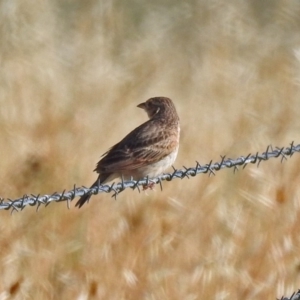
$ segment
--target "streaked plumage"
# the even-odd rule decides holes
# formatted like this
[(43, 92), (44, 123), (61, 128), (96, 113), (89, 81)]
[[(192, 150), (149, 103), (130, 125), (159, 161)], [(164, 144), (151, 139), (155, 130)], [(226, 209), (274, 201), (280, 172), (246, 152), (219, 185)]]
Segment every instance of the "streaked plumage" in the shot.
[[(115, 178), (123, 176), (124, 179), (129, 179), (132, 177), (136, 180), (141, 179), (147, 176), (151, 178), (158, 176), (167, 168), (171, 166), (175, 160), (178, 152), (180, 131), (179, 120), (174, 104), (169, 98), (163, 97), (154, 97), (137, 106), (143, 109), (148, 113), (149, 120), (139, 126), (122, 139), (121, 141), (112, 147), (103, 155), (101, 160), (97, 164), (95, 171), (99, 174), (97, 181), (91, 187), (98, 186), (98, 181), (102, 184)], [(91, 196), (89, 193), (80, 198), (76, 204), (80, 208)]]

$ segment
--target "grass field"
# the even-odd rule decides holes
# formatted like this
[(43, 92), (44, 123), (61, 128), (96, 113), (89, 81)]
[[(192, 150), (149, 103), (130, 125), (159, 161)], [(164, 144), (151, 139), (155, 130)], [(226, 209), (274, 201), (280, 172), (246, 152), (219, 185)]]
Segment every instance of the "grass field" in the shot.
[[(73, 184), (89, 186), (97, 176), (92, 171), (102, 154), (131, 130), (146, 120), (147, 116), (135, 106), (153, 96), (166, 96), (173, 99), (181, 119), (181, 145), (175, 167), (194, 166), (196, 160), (202, 164), (219, 160), (221, 154), (233, 158), (250, 153), (263, 152), (268, 145), (287, 146), (293, 141), (298, 145), (300, 136), (300, 4), (298, 0), (208, 1), (203, 0), (177, 1), (78, 1), (60, 1), (2, 0), (0, 4), (0, 83), (0, 142), (1, 146), (0, 175), (0, 197), (13, 199), (26, 194), (49, 194), (72, 189)], [(282, 163), (279, 158), (264, 162), (260, 166), (250, 165), (236, 173), (224, 169), (214, 176), (200, 175), (195, 178), (164, 182), (162, 193), (158, 185), (153, 191), (139, 192), (126, 190), (115, 201), (108, 195), (94, 196), (88, 205), (79, 210), (72, 206), (69, 211), (65, 203), (54, 203), (36, 213), (34, 206), (17, 213), (1, 212), (0, 233), (0, 299), (143, 299), (148, 300), (187, 299), (270, 300), (290, 295), (300, 287), (300, 156), (296, 154)]]

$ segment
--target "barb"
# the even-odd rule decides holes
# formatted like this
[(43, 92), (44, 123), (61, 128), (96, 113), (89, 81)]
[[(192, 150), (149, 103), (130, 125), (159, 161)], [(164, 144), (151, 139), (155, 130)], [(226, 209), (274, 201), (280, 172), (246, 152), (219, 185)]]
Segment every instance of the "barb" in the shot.
[(292, 142), (289, 147), (276, 148), (274, 149), (270, 146), (267, 147), (266, 151), (260, 154), (258, 152), (254, 155), (248, 154), (246, 157), (242, 156), (236, 159), (226, 158), (225, 156), (221, 156), (221, 161), (215, 163), (211, 161), (205, 165), (200, 165), (200, 163), (196, 161), (196, 166), (182, 169), (177, 169), (173, 168), (173, 173), (167, 173), (155, 178), (145, 178), (137, 181), (133, 180), (126, 181), (122, 178), (121, 182), (108, 185), (99, 185), (92, 188), (80, 187), (78, 188), (74, 185), (73, 189), (69, 191), (64, 190), (61, 194), (56, 192), (51, 195), (25, 195), (18, 199), (13, 200), (0, 198), (0, 209), (15, 211), (23, 210), (27, 205), (36, 206), (37, 211), (42, 204), (46, 206), (53, 202), (67, 201), (68, 208), (70, 207), (70, 203), (74, 198), (88, 193), (97, 194), (102, 192), (109, 193), (113, 192), (113, 197), (117, 198), (117, 195), (127, 188), (136, 189), (140, 192), (140, 186), (143, 186), (151, 184), (160, 184), (162, 190), (162, 181), (171, 181), (180, 177), (180, 179), (193, 177), (201, 173), (212, 175), (224, 168), (233, 168), (235, 173), (240, 165), (244, 168), (249, 164), (255, 164), (259, 165), (262, 161), (266, 161), (272, 158), (277, 158), (281, 157), (281, 162), (292, 156), (295, 152), (300, 152), (300, 144), (294, 147), (294, 142)]

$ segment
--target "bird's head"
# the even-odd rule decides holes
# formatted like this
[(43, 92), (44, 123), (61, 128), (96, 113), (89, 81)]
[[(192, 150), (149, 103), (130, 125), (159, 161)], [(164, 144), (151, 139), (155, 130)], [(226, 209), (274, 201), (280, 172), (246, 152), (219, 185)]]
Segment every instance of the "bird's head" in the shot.
[(149, 99), (145, 102), (141, 103), (140, 104), (136, 106), (145, 110), (149, 118), (151, 119), (156, 116), (160, 116), (169, 111), (173, 113), (174, 111), (176, 114), (176, 111), (173, 103), (172, 100), (166, 97), (154, 97)]

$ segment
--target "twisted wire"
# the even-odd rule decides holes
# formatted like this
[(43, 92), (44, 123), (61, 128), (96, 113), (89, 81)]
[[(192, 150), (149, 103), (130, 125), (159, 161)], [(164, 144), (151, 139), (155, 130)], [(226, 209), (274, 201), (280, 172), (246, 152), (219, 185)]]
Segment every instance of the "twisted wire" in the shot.
[(238, 170), (238, 166), (244, 168), (249, 164), (257, 164), (258, 167), (262, 161), (266, 161), (272, 158), (281, 158), (281, 162), (291, 156), (295, 153), (300, 151), (300, 144), (296, 145), (296, 147), (293, 141), (290, 146), (281, 148), (277, 147), (268, 146), (264, 153), (249, 154), (245, 157), (241, 156), (235, 159), (227, 158), (225, 156), (221, 156), (221, 162), (215, 162), (211, 161), (207, 164), (203, 165), (196, 161), (196, 166), (187, 168), (183, 165), (183, 169), (175, 169), (173, 166), (173, 172), (164, 174), (155, 178), (145, 178), (137, 181), (135, 180), (122, 180), (121, 182), (96, 186), (92, 188), (74, 186), (72, 190), (59, 193), (56, 192), (50, 195), (40, 195), (26, 194), (22, 197), (17, 199), (0, 199), (0, 209), (5, 210), (17, 211), (22, 210), (27, 206), (36, 206), (37, 211), (42, 204), (46, 206), (53, 202), (67, 201), (68, 208), (70, 208), (70, 203), (74, 198), (88, 193), (93, 194), (104, 193), (113, 193), (112, 197), (116, 198), (118, 194), (128, 188), (137, 189), (140, 193), (140, 187), (149, 185), (150, 184), (160, 184), (162, 190), (162, 181), (171, 181), (175, 179), (180, 179), (193, 177), (199, 174), (203, 174), (215, 175), (215, 172), (225, 168), (233, 168), (234, 172)]
[[(280, 300), (300, 300), (300, 288), (298, 291), (293, 293), (289, 298), (283, 296)], [(279, 300), (278, 298), (277, 300)]]

